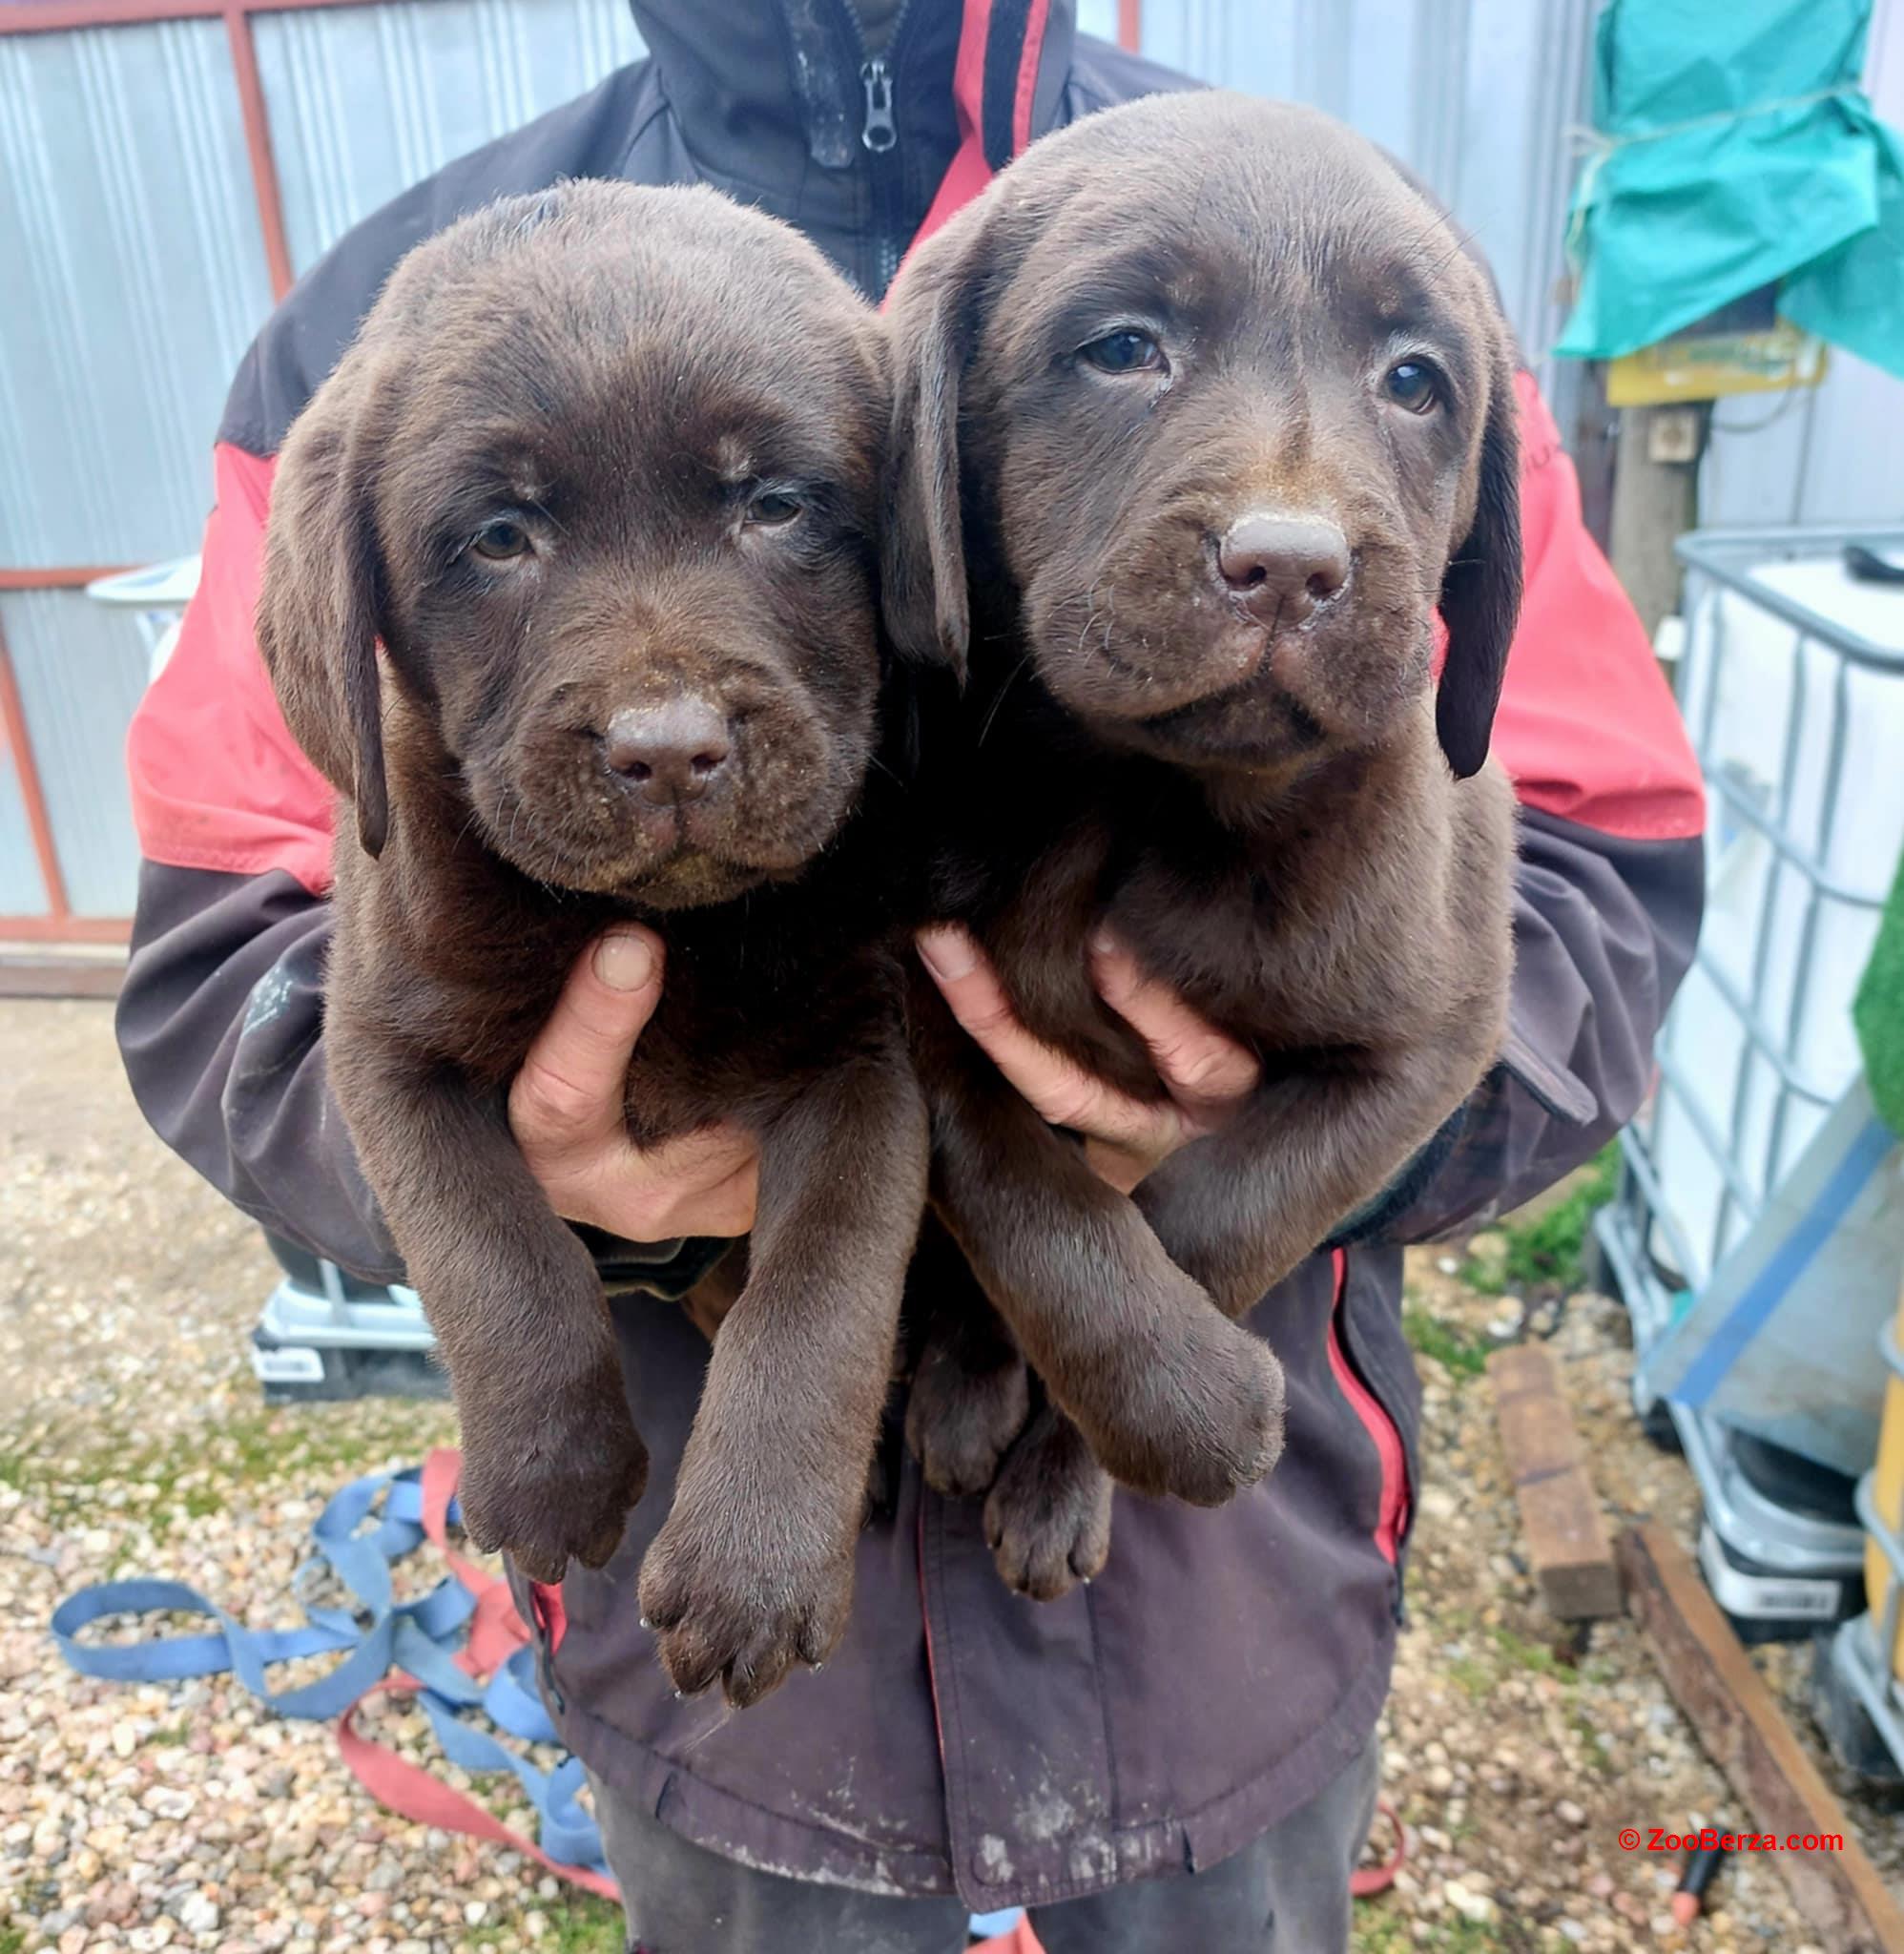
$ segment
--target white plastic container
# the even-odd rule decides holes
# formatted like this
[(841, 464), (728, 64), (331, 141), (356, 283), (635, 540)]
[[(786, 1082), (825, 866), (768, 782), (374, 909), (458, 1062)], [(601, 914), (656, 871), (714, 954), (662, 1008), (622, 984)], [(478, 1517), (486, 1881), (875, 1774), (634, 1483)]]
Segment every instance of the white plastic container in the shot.
[[(1708, 891), (1700, 959), (1688, 974), (1660, 1043), (1666, 1076), (1647, 1138), (1673, 1239), (1651, 1246), (1694, 1289), (1704, 1284), (1860, 1070), (1850, 1008), (1904, 843), (1904, 587), (1854, 581), (1833, 547), (1831, 554), (1747, 564), (1739, 587), (1690, 573), (1681, 700), (1707, 775)], [(1803, 540), (1787, 532), (1785, 553)]]

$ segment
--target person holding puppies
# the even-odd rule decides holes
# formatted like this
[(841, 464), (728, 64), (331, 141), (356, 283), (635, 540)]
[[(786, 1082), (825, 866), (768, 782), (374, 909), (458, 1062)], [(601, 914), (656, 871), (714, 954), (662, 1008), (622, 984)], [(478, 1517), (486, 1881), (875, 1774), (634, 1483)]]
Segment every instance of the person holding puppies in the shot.
[[(1418, 1394), (1399, 1321), (1400, 1245), (1512, 1207), (1592, 1154), (1645, 1094), (1652, 1036), (1689, 957), (1702, 895), (1698, 779), (1643, 633), (1582, 524), (1577, 486), (1547, 411), (1524, 373), (1516, 378), (1523, 592), (1491, 745), (1520, 801), (1512, 896), (1513, 974), (1500, 1052), (1462, 1107), (1322, 1252), (1305, 1256), (1252, 1316), (1273, 1338), (1284, 1382), (1283, 1456), (1274, 1472), (1215, 1510), (1124, 1495), (1103, 1571), (1041, 1603), (1000, 1581), (982, 1500), (935, 1492), (895, 1446), (896, 1473), (857, 1543), (853, 1611), (833, 1655), (744, 1712), (673, 1692), (634, 1598), (638, 1541), (596, 1571), (571, 1563), (556, 1606), (536, 1610), (552, 1714), (588, 1770), (635, 1945), (658, 1954), (959, 1949), (968, 1912), (1025, 1903), (1047, 1953), (1323, 1954), (1349, 1944), (1348, 1877), (1367, 1835), (1413, 1506)], [(272, 694), (253, 627), (277, 453), (404, 253), (471, 210), (575, 177), (712, 184), (800, 228), (870, 300), (882, 299), (915, 239), (942, 226), (1040, 135), (1182, 81), (1079, 34), (1066, 2), (635, 0), (650, 56), (570, 106), (451, 165), (345, 237), (269, 322), (237, 377), (219, 436), (202, 580), (173, 658), (140, 708), (129, 752), (145, 866), (118, 1032), (135, 1094), (159, 1133), (251, 1216), (375, 1281), (405, 1268), (337, 1111), (325, 1034), (333, 791), (301, 754)], [(669, 988), (670, 932), (619, 923), (583, 949), (506, 1091), (509, 1130), (528, 1173), (605, 1278), (652, 1475), (673, 1477), (710, 1366), (704, 1331), (655, 1297), (687, 1295), (756, 1216), (758, 1148), (738, 1126), (713, 1124), (637, 1148), (624, 1118), (623, 1084)], [(1077, 1136), (1089, 1170), (1122, 1195), (1242, 1116), (1262, 1085), (1261, 1054), (1207, 1021), (1118, 937), (1087, 950), (1095, 994), (1150, 1060), (1155, 1084), (1133, 1091), (1024, 1024), (980, 941), (949, 922), (921, 939), (922, 967), (955, 1021), (1039, 1120)], [(1240, 219), (1220, 206), (1183, 218), (1218, 265)]]

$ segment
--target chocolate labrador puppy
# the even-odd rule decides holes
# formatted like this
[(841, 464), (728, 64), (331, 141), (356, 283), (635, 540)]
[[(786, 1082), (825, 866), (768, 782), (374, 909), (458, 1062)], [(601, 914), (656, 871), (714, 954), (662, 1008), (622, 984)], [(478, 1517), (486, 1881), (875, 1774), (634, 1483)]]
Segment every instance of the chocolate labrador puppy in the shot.
[[(1233, 1120), (1167, 1159), (1126, 1199), (1024, 1103), (921, 985), (916, 1040), (934, 1117), (934, 1203), (1004, 1321), (947, 1285), (910, 1403), (910, 1434), (933, 1484), (953, 1492), (983, 1487), (1014, 1439), (987, 1520), (1007, 1580), (1053, 1595), (1104, 1562), (1111, 1476), (1139, 1491), (1215, 1504), (1268, 1471), (1281, 1448), (1281, 1374), (1266, 1343), (1237, 1320), (1435, 1134), (1498, 1056), (1510, 972), (1511, 792), (1485, 756), (1521, 592), (1512, 350), (1489, 285), (1443, 218), (1372, 145), (1317, 113), (1213, 93), (1156, 97), (1092, 117), (1036, 145), (916, 258), (895, 293), (898, 519), (888, 535), (887, 614), (900, 645), (971, 662), (971, 680), (925, 755), (936, 912), (976, 933), (1026, 1028), (1131, 1095), (1164, 1096), (1149, 1051), (1092, 989), (1087, 946), (1107, 926), (1150, 972), (1259, 1059), (1262, 1084)], [(1049, 1396), (1020, 1438), (1023, 1349)], [(1437, 607), (1447, 628), (1446, 663), (1435, 683)]]
[(469, 217), (410, 254), (286, 442), (277, 479), (258, 628), (290, 728), (356, 813), (340, 830), (326, 1038), (335, 1093), (446, 1359), (463, 1424), (465, 1524), (541, 1582), (608, 1560), (647, 1473), (593, 1259), (529, 1175), (506, 1122), (507, 1088), (583, 946), (618, 918), (655, 924), (669, 946), (666, 992), (627, 1076), (626, 1122), (642, 1145), (726, 1117), (759, 1134), (760, 1199), (744, 1290), (720, 1326), (671, 1516), (644, 1563), (640, 1598), (676, 1687), (753, 1702), (839, 1633), (905, 1270), (925, 1195), (925, 1111), (905, 1050), (901, 965), (880, 900), (890, 819), (858, 805), (875, 747), (881, 668), (874, 520), (891, 405), (878, 323), (815, 249), (789, 229), (707, 191), (578, 182)]

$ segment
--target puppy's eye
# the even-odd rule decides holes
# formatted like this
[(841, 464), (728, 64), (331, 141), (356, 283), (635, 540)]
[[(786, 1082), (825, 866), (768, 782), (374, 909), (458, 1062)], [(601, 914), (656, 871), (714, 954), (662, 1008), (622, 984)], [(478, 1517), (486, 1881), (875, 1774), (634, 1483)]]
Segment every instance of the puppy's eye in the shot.
[(1121, 328), (1081, 347), (1079, 356), (1104, 373), (1118, 374), (1164, 369), (1166, 363), (1162, 347), (1152, 335), (1138, 328)]
[(1428, 363), (1418, 360), (1405, 360), (1393, 366), (1384, 378), (1384, 389), (1390, 399), (1409, 411), (1418, 414), (1425, 414), (1440, 403), (1442, 386), (1437, 370)]
[(506, 518), (499, 518), (487, 524), (476, 534), (470, 546), (477, 554), (490, 561), (501, 562), (513, 560), (528, 554), (531, 546), (528, 530), (522, 524)]
[(763, 490), (753, 497), (747, 507), (745, 519), (749, 525), (763, 527), (781, 527), (797, 519), (803, 511), (803, 504), (793, 494), (777, 490)]

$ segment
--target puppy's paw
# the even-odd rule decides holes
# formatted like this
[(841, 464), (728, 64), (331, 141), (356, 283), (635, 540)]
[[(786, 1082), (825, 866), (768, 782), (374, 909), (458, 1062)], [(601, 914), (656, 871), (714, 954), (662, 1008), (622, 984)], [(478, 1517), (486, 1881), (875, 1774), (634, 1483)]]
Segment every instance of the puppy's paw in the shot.
[(1222, 1316), (1204, 1298), (1197, 1312), (1178, 1316), (1169, 1343), (1148, 1354), (1134, 1353), (1121, 1370), (1126, 1388), (1120, 1398), (1093, 1408), (1069, 1405), (1098, 1460), (1120, 1484), (1150, 1496), (1169, 1496), (1202, 1507), (1218, 1507), (1272, 1471), (1282, 1451), (1285, 1392), (1282, 1368), (1266, 1343)]
[(790, 1505), (781, 1516), (788, 1533), (744, 1540), (736, 1528), (700, 1526), (677, 1507), (650, 1548), (641, 1571), (639, 1593), (643, 1620), (655, 1632), (662, 1664), (678, 1694), (695, 1695), (718, 1679), (727, 1701), (737, 1710), (758, 1702), (783, 1681), (797, 1663), (817, 1668), (836, 1646), (848, 1619), (852, 1588), (852, 1542), (823, 1539), (817, 1527)]
[(984, 1507), (985, 1533), (1002, 1579), (1008, 1588), (1041, 1601), (1056, 1600), (1102, 1571), (1109, 1553), (1113, 1484), (1090, 1453), (1075, 1424), (1049, 1407), (1040, 1413), (1006, 1458)]
[(995, 1482), (1003, 1457), (1024, 1427), (1029, 1409), (1027, 1375), (1023, 1360), (1014, 1354), (983, 1371), (968, 1366), (954, 1348), (934, 1344), (925, 1351), (912, 1383), (906, 1411), (906, 1438), (928, 1485), (942, 1494), (957, 1497), (982, 1493)]
[(560, 1582), (571, 1558), (591, 1569), (605, 1566), (621, 1541), (628, 1513), (642, 1494), (648, 1472), (648, 1452), (630, 1418), (617, 1376), (611, 1384), (565, 1393), (554, 1399), (527, 1400), (517, 1406), (493, 1404), (463, 1418), (463, 1464), (458, 1495), (465, 1528), (472, 1544), (485, 1550), (507, 1550), (529, 1580), (544, 1584)]

